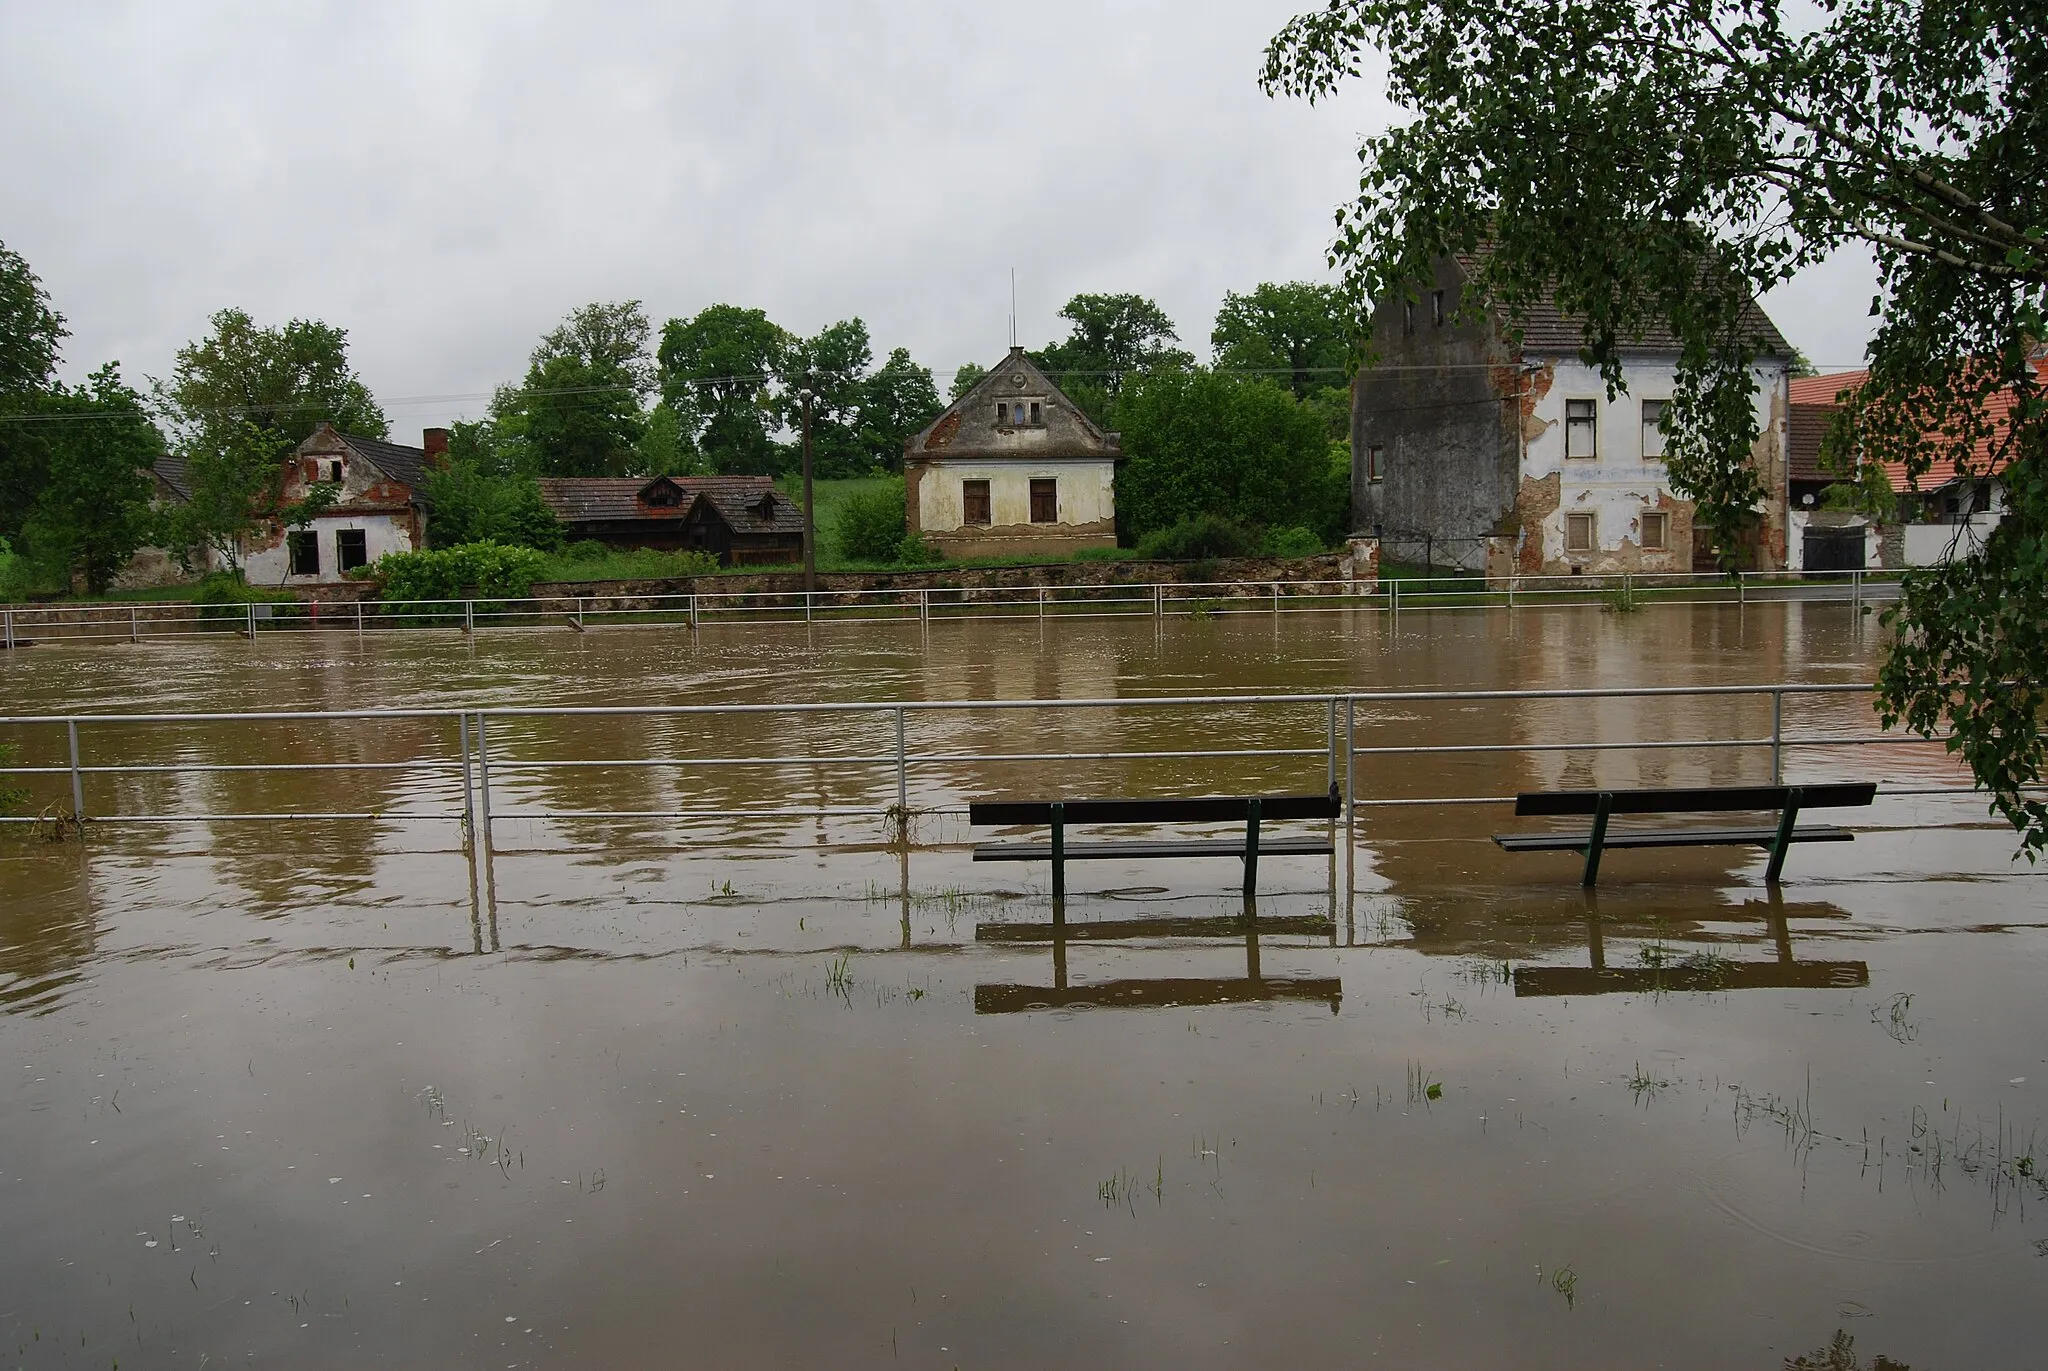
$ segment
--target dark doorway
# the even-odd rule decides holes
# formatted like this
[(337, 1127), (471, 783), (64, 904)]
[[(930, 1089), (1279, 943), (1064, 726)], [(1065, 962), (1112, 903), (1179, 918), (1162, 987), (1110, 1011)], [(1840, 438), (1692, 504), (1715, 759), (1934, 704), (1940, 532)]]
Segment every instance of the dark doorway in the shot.
[(1804, 536), (1803, 563), (1804, 570), (1817, 572), (1860, 571), (1866, 568), (1866, 533), (1861, 527), (1835, 529), (1807, 529)]

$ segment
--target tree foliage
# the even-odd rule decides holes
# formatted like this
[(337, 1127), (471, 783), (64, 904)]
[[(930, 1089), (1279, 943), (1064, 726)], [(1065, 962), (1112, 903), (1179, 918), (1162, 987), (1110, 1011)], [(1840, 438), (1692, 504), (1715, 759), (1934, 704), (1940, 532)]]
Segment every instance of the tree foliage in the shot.
[(1478, 293), (1511, 319), (1547, 293), (1584, 321), (1585, 352), (1619, 388), (1621, 342), (1665, 322), (1683, 343), (1667, 426), (1673, 482), (1731, 551), (1763, 492), (1747, 456), (1757, 435), (1750, 368), (1759, 351), (1751, 307), (1758, 295), (1848, 244), (1868, 248), (1879, 272), (1869, 378), (1828, 440), (1829, 459), (1844, 467), (1893, 455), (1919, 476), (1952, 459), (1966, 478), (2002, 465), (2010, 509), (1980, 554), (1909, 574), (1879, 684), (1879, 713), (1925, 731), (1942, 726), (2032, 856), (2048, 845), (2048, 807), (2024, 793), (2048, 768), (2048, 647), (2040, 633), (2048, 519), (2048, 407), (2029, 354), (2043, 336), (2048, 272), (2048, 130), (2037, 95), (2048, 75), (2048, 29), (2034, 0), (1825, 0), (1817, 9), (1764, 0), (1339, 0), (1291, 22), (1267, 49), (1266, 89), (1320, 97), (1361, 72), (1369, 49), (1384, 54), (1390, 98), (1415, 118), (1364, 144), (1359, 200), (1341, 212), (1333, 253), (1357, 302), (1412, 288), (1442, 254), (1487, 248)]
[(1357, 325), (1352, 324), (1344, 294), (1338, 287), (1307, 282), (1265, 283), (1244, 295), (1226, 291), (1210, 339), (1218, 370), (1272, 374), (1302, 399), (1326, 388), (1341, 386), (1348, 376)]
[(657, 354), (660, 391), (665, 402), (675, 411), (692, 446), (705, 453), (712, 470), (726, 473), (774, 474), (785, 464), (770, 435), (776, 409), (772, 382), (783, 369), (791, 339), (761, 311), (716, 303), (687, 320), (672, 317), (663, 328)]
[(896, 348), (864, 383), (860, 417), (861, 444), (876, 469), (901, 472), (907, 441), (940, 414), (944, 407), (938, 397), (931, 370), (914, 362), (907, 349)]
[(865, 381), (872, 362), (872, 345), (864, 322), (857, 317), (832, 324), (810, 339), (791, 339), (781, 361), (781, 390), (774, 403), (781, 421), (794, 432), (802, 425), (802, 391), (810, 391), (810, 424), (814, 474), (821, 478), (843, 478), (869, 474), (876, 466), (861, 439), (861, 419), (866, 393)]
[(524, 382), (493, 405), (501, 416), (516, 411), (523, 421), (520, 438), (529, 455), (524, 463), (530, 471), (553, 476), (617, 476), (635, 470), (645, 419), (641, 405), (643, 393), (653, 388), (653, 363), (646, 350), (653, 331), (639, 301), (594, 302), (576, 310), (543, 337), (532, 353)]
[(1202, 369), (1174, 368), (1131, 377), (1117, 404), (1116, 415), (1128, 460), (1117, 475), (1119, 516), (1135, 539), (1203, 514), (1261, 527), (1298, 525), (1320, 516), (1329, 469), (1329, 445), (1319, 415), (1301, 406), (1287, 389), (1269, 379), (1220, 374)]
[(1138, 294), (1083, 294), (1074, 295), (1059, 312), (1071, 325), (1068, 338), (1034, 353), (1034, 361), (1054, 379), (1065, 393), (1098, 421), (1103, 420), (1130, 375), (1152, 369), (1192, 365), (1193, 356), (1177, 346), (1178, 334), (1170, 317), (1153, 300)]
[(948, 392), (949, 400), (956, 401), (966, 394), (988, 374), (988, 367), (969, 362), (960, 365), (956, 370)]
[(63, 340), (68, 335), (63, 316), (55, 311), (39, 279), (20, 255), (0, 243), (0, 397), (46, 389), (54, 378)]

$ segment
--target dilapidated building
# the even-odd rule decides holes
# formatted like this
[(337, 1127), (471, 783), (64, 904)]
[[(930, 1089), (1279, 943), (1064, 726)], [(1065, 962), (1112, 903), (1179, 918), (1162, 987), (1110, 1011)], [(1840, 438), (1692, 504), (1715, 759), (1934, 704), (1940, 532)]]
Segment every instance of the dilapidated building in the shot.
[[(1376, 364), (1359, 372), (1352, 387), (1353, 523), (1358, 532), (1379, 537), (1385, 559), (1482, 571), (1491, 576), (1717, 569), (1707, 529), (1694, 527), (1692, 505), (1671, 490), (1659, 422), (1674, 388), (1680, 342), (1667, 328), (1622, 347), (1624, 391), (1610, 398), (1598, 369), (1581, 361), (1581, 324), (1548, 301), (1513, 322), (1490, 311), (1471, 318), (1460, 311), (1479, 264), (1468, 258), (1446, 258), (1419, 292), (1380, 301), (1373, 318)], [(1755, 406), (1761, 435), (1750, 456), (1768, 494), (1750, 545), (1741, 551), (1743, 564), (1768, 570), (1786, 566), (1787, 380), (1792, 349), (1759, 308), (1745, 322), (1757, 343)]]
[(1118, 435), (1100, 430), (1017, 346), (1006, 358), (905, 445), (906, 526), (948, 556), (1066, 554), (1079, 549), (1115, 547), (1114, 471), (1122, 456)]
[(437, 428), (425, 429), (421, 448), (341, 433), (324, 422), (286, 458), (280, 501), (288, 505), (304, 500), (317, 486), (337, 486), (336, 501), (302, 528), (288, 528), (269, 522), (244, 538), (239, 560), (249, 584), (298, 586), (337, 581), (389, 553), (413, 551), (424, 546), (426, 511), (421, 485), (428, 468), (446, 462), (448, 431)]
[(631, 477), (543, 478), (539, 483), (544, 502), (564, 526), (570, 541), (593, 540), (615, 547), (705, 551), (727, 566), (788, 564), (801, 560), (804, 522), (801, 508), (764, 476), (658, 476), (653, 478)]

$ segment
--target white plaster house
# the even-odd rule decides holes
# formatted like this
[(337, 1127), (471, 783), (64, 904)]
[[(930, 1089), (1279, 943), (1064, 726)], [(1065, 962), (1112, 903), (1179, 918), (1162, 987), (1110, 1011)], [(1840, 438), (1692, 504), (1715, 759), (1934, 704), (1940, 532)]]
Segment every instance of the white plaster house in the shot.
[(425, 514), (421, 485), (427, 468), (446, 461), (447, 430), (426, 429), (421, 448), (343, 434), (324, 422), (287, 457), (282, 499), (288, 503), (303, 499), (316, 484), (339, 484), (339, 500), (301, 531), (268, 525), (243, 541), (239, 562), (250, 585), (308, 586), (344, 580), (350, 570), (373, 563), (387, 553), (412, 551), (424, 546)]
[[(1461, 317), (1462, 298), (1478, 267), (1475, 260), (1447, 258), (1418, 293), (1381, 300), (1372, 321), (1377, 360), (1353, 382), (1353, 524), (1360, 533), (1377, 535), (1387, 559), (1487, 571), (1488, 576), (1622, 572), (1684, 572), (1719, 569), (1704, 531), (1694, 529), (1692, 504), (1672, 490), (1658, 420), (1674, 389), (1679, 342), (1667, 328), (1622, 347), (1624, 391), (1609, 399), (1605, 380), (1579, 357), (1583, 340), (1579, 321), (1546, 300), (1513, 322), (1492, 313)], [(1744, 565), (1780, 569), (1786, 558), (1785, 474), (1790, 346), (1759, 308), (1744, 321), (1758, 352), (1753, 399), (1760, 435), (1750, 455), (1767, 494)]]
[(906, 526), (948, 556), (1037, 554), (1062, 555), (1082, 548), (1115, 547), (1114, 467), (1123, 459), (1117, 435), (1101, 430), (1018, 347), (905, 446)]

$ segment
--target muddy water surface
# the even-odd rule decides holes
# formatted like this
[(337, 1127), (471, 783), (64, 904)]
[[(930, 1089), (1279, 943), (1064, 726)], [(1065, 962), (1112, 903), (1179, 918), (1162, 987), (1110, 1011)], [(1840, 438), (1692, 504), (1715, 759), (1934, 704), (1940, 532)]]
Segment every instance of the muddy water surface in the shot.
[[(1973, 800), (1904, 796), (1846, 816), (1858, 841), (1800, 849), (1776, 897), (1743, 850), (1611, 854), (1597, 899), (1580, 894), (1575, 857), (1505, 856), (1486, 837), (1516, 824), (1499, 805), (1362, 808), (1353, 862), (1272, 858), (1248, 934), (1228, 861), (1076, 865), (1064, 938), (1053, 941), (1043, 867), (971, 863), (956, 804), (967, 796), (1323, 788), (1329, 718), (1318, 706), (911, 715), (913, 841), (891, 843), (892, 765), (892, 716), (494, 719), (498, 853), (475, 902), (457, 825), (461, 791), (449, 721), (84, 727), (83, 761), (167, 769), (86, 776), (88, 814), (376, 811), (379, 821), (90, 826), (85, 842), (0, 839), (0, 1137), (0, 1340), (20, 1365), (1269, 1365), (1289, 1360), (1461, 1366), (2039, 1366), (2048, 1340), (2048, 1024), (2043, 886)], [(1878, 630), (1839, 605), (1378, 616), (799, 627), (309, 638), (31, 649), (0, 662), (4, 713), (1130, 697), (1176, 694), (1868, 680)], [(1768, 698), (1380, 703), (1357, 713), (1358, 747), (1752, 739), (1770, 734)], [(1767, 747), (1360, 755), (1356, 794), (1378, 800), (1498, 795), (1540, 786), (1765, 781)], [(1786, 753), (1786, 775), (1933, 789), (1955, 776), (1936, 749), (1805, 747)], [(1837, 737), (1875, 731), (1860, 699), (1789, 702), (1788, 734)], [(988, 754), (1294, 748), (1290, 757), (1004, 763)], [(176, 763), (384, 762), (378, 771), (179, 772)], [(27, 765), (63, 763), (63, 730), (10, 727)], [(547, 760), (807, 760), (542, 770)], [(68, 803), (68, 776), (34, 776), (33, 805)]]

